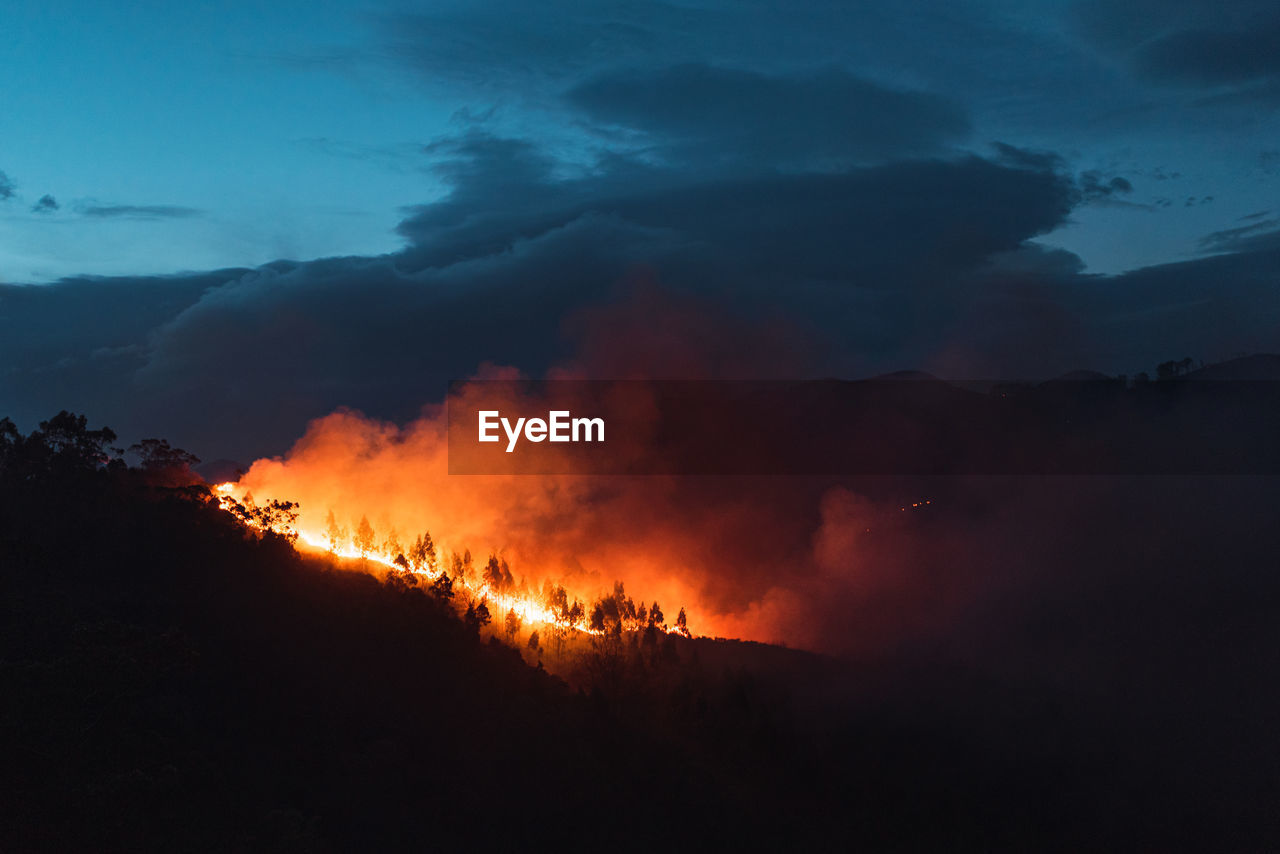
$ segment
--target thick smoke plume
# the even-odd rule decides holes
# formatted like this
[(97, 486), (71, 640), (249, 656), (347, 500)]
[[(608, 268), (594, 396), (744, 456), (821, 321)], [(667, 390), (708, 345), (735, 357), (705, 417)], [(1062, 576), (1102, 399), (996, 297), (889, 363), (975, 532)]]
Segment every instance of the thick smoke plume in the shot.
[[(514, 576), (536, 591), (549, 579), (587, 602), (622, 581), (637, 603), (659, 601), (669, 616), (684, 606), (694, 633), (779, 642), (818, 650), (861, 654), (906, 645), (956, 644), (993, 630), (992, 617), (1011, 602), (1054, 601), (1099, 573), (1142, 580), (1146, 562), (1085, 553), (1088, 542), (1125, 541), (1124, 532), (1111, 530), (1152, 500), (1150, 483), (1140, 479), (735, 477), (449, 475), (446, 406), (434, 402), (413, 422), (398, 426), (343, 409), (315, 421), (284, 457), (256, 461), (239, 484), (258, 501), (275, 498), (300, 502), (300, 530), (323, 540), (328, 514), (350, 531), (366, 516), (381, 543), (394, 532), (405, 546), (425, 530), (448, 552), (471, 551), (479, 568), (491, 553), (506, 559)], [(568, 323), (582, 356), (549, 372), (553, 378), (734, 377), (804, 372), (806, 357), (820, 348), (800, 331), (775, 323), (751, 323), (647, 285), (633, 289), (620, 305), (603, 306)], [(477, 379), (516, 378), (515, 370), (484, 366)], [(1179, 516), (1142, 516), (1160, 531)]]
[[(448, 552), (471, 551), (479, 567), (494, 553), (535, 591), (548, 579), (588, 602), (621, 580), (636, 601), (659, 602), (670, 616), (683, 606), (695, 633), (774, 641), (815, 648), (847, 647), (851, 640), (832, 641), (824, 611), (831, 599), (873, 599), (900, 582), (858, 562), (859, 532), (900, 529), (904, 511), (878, 504), (829, 481), (795, 478), (729, 478), (449, 475), (445, 405), (426, 405), (419, 419), (404, 425), (385, 423), (345, 409), (316, 420), (283, 458), (257, 460), (238, 484), (258, 502), (276, 498), (300, 503), (299, 529), (317, 541), (323, 539), (329, 514), (350, 532), (366, 516), (382, 543), (394, 534), (404, 544), (426, 530)], [(693, 300), (675, 297), (650, 284), (638, 284), (619, 303), (595, 308), (568, 321), (568, 332), (578, 340), (581, 357), (550, 372), (553, 378), (738, 377), (801, 371), (817, 347), (797, 330), (779, 324), (736, 320)], [(479, 380), (516, 378), (515, 370), (486, 366), (476, 373)]]

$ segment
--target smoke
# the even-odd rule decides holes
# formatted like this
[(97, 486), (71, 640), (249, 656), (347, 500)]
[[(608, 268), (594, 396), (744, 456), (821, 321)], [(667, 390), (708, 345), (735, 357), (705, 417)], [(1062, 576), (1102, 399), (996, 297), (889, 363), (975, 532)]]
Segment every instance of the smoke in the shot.
[[(899, 582), (858, 561), (859, 531), (889, 513), (868, 500), (821, 478), (538, 475), (448, 475), (447, 408), (443, 402), (425, 406), (419, 418), (401, 426), (343, 409), (314, 421), (284, 457), (255, 461), (238, 485), (256, 500), (286, 499), (300, 503), (299, 530), (322, 541), (329, 512), (349, 532), (366, 516), (383, 542), (393, 534), (405, 546), (426, 530), (448, 552), (470, 550), (479, 566), (493, 553), (507, 559), (514, 575), (536, 590), (548, 579), (587, 602), (622, 582), (636, 602), (660, 602), (670, 621), (682, 606), (695, 633), (786, 643), (814, 648), (839, 648), (849, 642), (828, 637), (831, 621), (815, 613), (837, 591), (841, 598), (879, 596)], [(758, 322), (740, 318), (694, 298), (673, 295), (642, 276), (629, 283), (619, 301), (586, 310), (566, 323), (580, 356), (549, 371), (551, 377), (622, 378), (669, 376), (716, 378), (799, 372), (820, 348), (805, 332), (775, 321)], [(484, 364), (475, 379), (518, 379), (516, 369)]]
[[(425, 530), (448, 552), (471, 551), (479, 567), (494, 553), (534, 590), (550, 579), (587, 603), (621, 581), (637, 603), (659, 601), (670, 620), (682, 606), (694, 633), (772, 642), (841, 654), (872, 655), (893, 648), (946, 645), (957, 653), (1003, 625), (1016, 627), (1039, 603), (1065, 601), (1098, 578), (1108, 585), (1126, 577), (1140, 590), (1151, 567), (1142, 556), (1100, 546), (1127, 542), (1127, 525), (1148, 524), (1141, 541), (1161, 541), (1172, 529), (1189, 529), (1190, 505), (1162, 514), (1151, 504), (1150, 486), (1140, 479), (736, 477), (449, 474), (446, 404), (425, 405), (418, 418), (400, 426), (343, 409), (314, 421), (286, 455), (254, 462), (239, 484), (258, 501), (275, 498), (300, 502), (299, 530), (321, 541), (329, 512), (350, 531), (366, 516), (382, 542), (394, 531), (404, 547)], [(771, 366), (798, 373), (822, 347), (803, 331), (774, 321), (755, 322), (642, 281), (631, 285), (618, 303), (591, 308), (568, 323), (579, 356), (548, 371), (550, 378), (629, 378), (671, 375), (717, 378), (759, 375)], [(520, 378), (514, 368), (483, 364), (474, 375), (483, 380)]]

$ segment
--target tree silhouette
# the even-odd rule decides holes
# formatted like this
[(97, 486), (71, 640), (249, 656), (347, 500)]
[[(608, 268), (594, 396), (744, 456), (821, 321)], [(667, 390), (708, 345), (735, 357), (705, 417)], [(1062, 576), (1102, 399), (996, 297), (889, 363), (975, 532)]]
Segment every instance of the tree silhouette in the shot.
[(491, 614), (487, 605), (487, 600), (481, 599), (480, 601), (469, 603), (464, 615), (464, 621), (472, 630), (477, 632), (484, 626), (489, 624), (492, 620)]
[(376, 546), (375, 532), (368, 520), (366, 515), (362, 515), (353, 539), (353, 545), (359, 553), (362, 560), (366, 558), (368, 554), (374, 550)]
[(1161, 363), (1157, 366), (1157, 378), (1160, 380), (1169, 380), (1183, 375), (1189, 372), (1194, 362), (1190, 357), (1186, 357), (1180, 360), (1172, 360)]
[(504, 592), (510, 589), (514, 584), (509, 568), (504, 560), (500, 561), (496, 555), (490, 555), (483, 576), (485, 582), (495, 591)]
[(687, 627), (687, 618), (685, 610), (682, 606), (678, 613), (675, 624), (678, 631), (686, 637), (690, 637), (690, 633)]
[(382, 553), (393, 558), (398, 555), (402, 555), (403, 549), (398, 538), (398, 533), (396, 529), (392, 527), (382, 545)]
[(425, 532), (418, 537), (410, 548), (409, 555), (410, 560), (416, 569), (423, 569), (430, 573), (434, 573), (437, 566), (437, 556), (436, 547), (429, 532)]
[(326, 519), (326, 538), (328, 545), (328, 549), (330, 553), (336, 553), (338, 550), (347, 539), (347, 533), (345, 529), (338, 525), (332, 509), (329, 509)]
[(8, 417), (2, 417), (0, 421), (0, 473), (7, 473), (12, 467), (24, 444), (24, 438), (12, 420)]
[(259, 506), (247, 494), (243, 505), (237, 505), (245, 520), (260, 531), (268, 531), (279, 534), (292, 542), (297, 540), (297, 533), (294, 527), (298, 516), (297, 502), (272, 500), (265, 505)]
[(522, 623), (521, 618), (512, 607), (507, 613), (505, 619), (505, 632), (509, 643), (513, 642), (521, 627)]
[(45, 469), (54, 473), (62, 473), (104, 467), (111, 461), (110, 444), (116, 440), (116, 434), (108, 428), (88, 430), (86, 416), (73, 414), (63, 410), (50, 419), (39, 424), (39, 429), (31, 434), (26, 441), (31, 457), (39, 457), (33, 462), (42, 463)]
[(441, 572), (439, 576), (431, 585), (431, 593), (442, 600), (447, 601), (452, 599), (454, 595), (453, 586), (453, 582), (447, 573)]
[(146, 471), (155, 472), (172, 470), (185, 471), (201, 462), (198, 457), (180, 448), (172, 447), (166, 439), (147, 438), (131, 446), (128, 450), (139, 457), (141, 468)]

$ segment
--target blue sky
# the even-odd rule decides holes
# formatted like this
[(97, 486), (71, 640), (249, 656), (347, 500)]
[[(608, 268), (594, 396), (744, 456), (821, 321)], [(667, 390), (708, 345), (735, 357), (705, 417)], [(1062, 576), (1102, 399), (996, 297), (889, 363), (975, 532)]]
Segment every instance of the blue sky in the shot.
[[(1201, 238), (1273, 206), (1280, 169), (1267, 157), (1280, 137), (1275, 102), (1212, 100), (1230, 91), (1147, 80), (1126, 65), (1124, 32), (1104, 39), (1080, 4), (985, 2), (836, 13), (830, 4), (633, 4), (548, 4), (534, 11), (517, 4), (465, 3), (371, 6), (361, 3), (140, 3), (127, 5), (17, 0), (3, 12), (7, 40), (0, 54), (0, 167), (15, 186), (15, 196), (0, 207), (0, 282), (42, 282), (73, 274), (144, 274), (393, 251), (404, 243), (393, 231), (406, 205), (429, 202), (444, 192), (423, 147), (469, 123), (522, 134), (565, 155), (568, 162), (588, 164), (604, 150), (634, 148), (637, 142), (585, 127), (558, 102), (563, 90), (600, 69), (695, 61), (783, 75), (836, 66), (886, 86), (947, 97), (969, 116), (970, 131), (950, 146), (984, 154), (992, 141), (1057, 152), (1074, 172), (1093, 170), (1130, 181), (1132, 193), (1076, 207), (1069, 221), (1039, 240), (1077, 253), (1092, 272), (1113, 272), (1194, 256)], [(57, 199), (59, 211), (31, 211), (46, 193)]]
[(164, 435), (205, 455), (246, 457), (282, 451), (310, 419), (345, 405), (391, 419), (411, 418), (453, 379), (499, 363), (536, 375), (566, 363), (594, 376), (858, 377), (911, 368), (959, 378), (1046, 378), (1081, 368), (1132, 374), (1171, 358), (1216, 361), (1280, 348), (1280, 9), (1273, 2), (1189, 0), (833, 4), (825, 0), (620, 0), (517, 2), (107, 4), (19, 0), (0, 14), (0, 382), (0, 410), (29, 425), (65, 407), (91, 413), (122, 431)]
[[(429, 175), (408, 163), (398, 170), (334, 157), (321, 141), (352, 147), (409, 147), (447, 128), (451, 106), (352, 75), (314, 72), (289, 60), (346, 40), (363, 19), (358, 8), (303, 4), (115, 4), (22, 2), (6, 6), (8, 42), (0, 55), (0, 72), (6, 81), (0, 112), (3, 128), (0, 166), (17, 186), (18, 202), (0, 209), (0, 276), (9, 281), (45, 280), (72, 273), (150, 273), (260, 263), (276, 259), (390, 251), (400, 244), (392, 232), (399, 206), (428, 198), (439, 189)], [(183, 217), (147, 215), (84, 216), (83, 209), (98, 206), (169, 206), (196, 211)], [(62, 206), (54, 215), (31, 213), (32, 204), (48, 193)]]

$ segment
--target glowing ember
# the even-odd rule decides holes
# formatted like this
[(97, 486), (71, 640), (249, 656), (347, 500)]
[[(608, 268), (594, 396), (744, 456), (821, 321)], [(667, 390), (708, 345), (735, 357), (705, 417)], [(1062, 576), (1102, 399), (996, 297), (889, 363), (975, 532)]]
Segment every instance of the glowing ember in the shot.
[[(274, 524), (269, 517), (254, 516), (255, 505), (251, 496), (234, 482), (224, 482), (212, 487), (222, 508), (233, 514), (252, 529), (265, 530), (292, 537), (296, 535), (296, 542), (311, 550), (331, 554), (339, 558), (372, 562), (391, 572), (402, 573), (432, 581), (443, 575), (449, 576), (453, 591), (472, 601), (488, 603), (491, 612), (502, 615), (513, 611), (523, 626), (532, 625), (579, 632), (591, 635), (604, 635), (604, 629), (583, 624), (587, 617), (585, 607), (575, 600), (573, 608), (561, 607), (558, 612), (547, 605), (536, 592), (516, 594), (497, 589), (482, 577), (474, 579), (464, 574), (448, 575), (447, 570), (441, 569), (436, 573), (409, 563), (402, 552), (394, 554), (376, 547), (362, 550), (353, 542), (337, 542), (332, 534), (292, 528), (292, 518), (281, 516)], [(692, 636), (684, 625), (669, 626), (660, 621), (647, 624), (664, 633)], [(636, 630), (645, 627), (643, 616), (637, 620), (633, 613), (627, 630)], [(562, 604), (569, 605), (567, 597)]]

